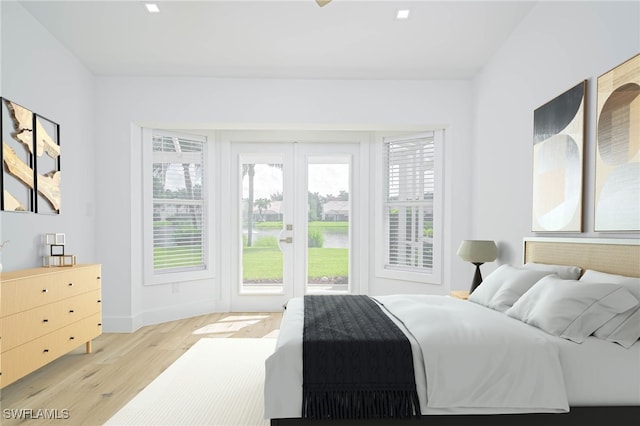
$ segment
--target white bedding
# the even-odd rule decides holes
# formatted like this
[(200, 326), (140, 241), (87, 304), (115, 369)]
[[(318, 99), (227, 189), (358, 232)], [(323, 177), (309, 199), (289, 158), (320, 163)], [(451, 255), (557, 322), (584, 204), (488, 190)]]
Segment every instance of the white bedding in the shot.
[(462, 413), (560, 412), (569, 410), (560, 361), (559, 349), (550, 342), (550, 335), (491, 309), (450, 297), (423, 295), (395, 295), (377, 298), (387, 309), (400, 319), (418, 342), (423, 356), (427, 387), (427, 409), (424, 413), (444, 411)]
[[(423, 414), (434, 414), (546, 412), (566, 412), (572, 400), (567, 397), (567, 390), (575, 391), (583, 405), (590, 400), (573, 383), (566, 390), (562, 363), (575, 357), (580, 345), (560, 339), (505, 315), (482, 306), (450, 297), (423, 295), (392, 295), (375, 298), (407, 326), (404, 330), (412, 344), (417, 387)], [(275, 352), (266, 362), (265, 395), (265, 418), (301, 418), (302, 394), (302, 352), (303, 298), (290, 299), (284, 315)], [(579, 366), (568, 370), (569, 376), (580, 376)], [(585, 358), (583, 364), (592, 365), (599, 355), (592, 359)], [(597, 387), (597, 380), (587, 379), (585, 383)], [(610, 352), (611, 346), (599, 348), (602, 354)], [(589, 339), (585, 344), (600, 347)], [(623, 392), (629, 396), (628, 385)]]
[(595, 337), (589, 337), (581, 345), (561, 338), (556, 338), (560, 351), (566, 389), (570, 406), (617, 405), (640, 405), (640, 340), (627, 349), (617, 344)]

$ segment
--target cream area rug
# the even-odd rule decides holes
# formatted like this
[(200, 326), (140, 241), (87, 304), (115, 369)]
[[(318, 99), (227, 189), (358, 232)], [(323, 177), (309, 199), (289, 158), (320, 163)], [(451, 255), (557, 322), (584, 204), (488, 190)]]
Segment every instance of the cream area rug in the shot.
[(265, 359), (274, 352), (276, 339), (268, 338), (202, 338), (197, 342), (109, 420), (104, 424), (113, 426), (136, 425), (214, 425), (227, 426), (244, 425), (251, 426), (268, 425), (269, 421), (264, 419), (264, 399), (263, 395)]

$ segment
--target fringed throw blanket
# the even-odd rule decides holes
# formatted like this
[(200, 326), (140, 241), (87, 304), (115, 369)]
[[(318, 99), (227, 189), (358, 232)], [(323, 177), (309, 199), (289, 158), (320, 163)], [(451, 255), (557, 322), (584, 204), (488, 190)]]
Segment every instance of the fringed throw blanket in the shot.
[(312, 419), (358, 419), (419, 417), (420, 411), (415, 381), (411, 346), (409, 340), (372, 299), (367, 296), (353, 295), (328, 295), (324, 296), (304, 296), (303, 360), (303, 398), (302, 417)]

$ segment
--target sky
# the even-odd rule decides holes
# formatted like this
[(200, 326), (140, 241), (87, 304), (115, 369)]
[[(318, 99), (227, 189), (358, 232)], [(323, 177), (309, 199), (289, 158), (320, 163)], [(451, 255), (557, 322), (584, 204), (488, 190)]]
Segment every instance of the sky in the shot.
[[(308, 190), (313, 193), (317, 192), (321, 195), (337, 195), (342, 191), (349, 192), (349, 164), (309, 164), (308, 185)], [(254, 181), (254, 199), (265, 198), (270, 199), (272, 194), (277, 193), (282, 193), (283, 187), (283, 173), (281, 169), (265, 164), (256, 164), (256, 173)], [(167, 171), (166, 188), (173, 190), (178, 190), (185, 187), (183, 170), (180, 164), (172, 164)], [(246, 198), (248, 193), (248, 178), (245, 176), (243, 180), (243, 198)], [(201, 175), (194, 177), (194, 183), (200, 183)]]
[[(349, 177), (349, 164), (309, 164), (308, 190), (313, 193), (317, 192), (321, 195), (338, 195), (342, 189), (348, 193)], [(271, 194), (278, 193), (282, 193), (283, 183), (283, 179), (282, 170), (265, 164), (256, 164), (256, 173), (254, 181), (254, 199), (265, 198), (270, 199)], [(243, 198), (246, 198), (248, 191), (248, 179), (246, 176), (243, 181)]]

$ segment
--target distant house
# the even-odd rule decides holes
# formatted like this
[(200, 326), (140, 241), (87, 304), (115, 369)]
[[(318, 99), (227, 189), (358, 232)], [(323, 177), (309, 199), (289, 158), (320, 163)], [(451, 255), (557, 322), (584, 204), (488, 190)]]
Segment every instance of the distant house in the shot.
[(254, 206), (253, 211), (253, 218), (255, 222), (264, 221), (282, 221), (283, 217), (282, 212), (282, 201), (274, 201), (276, 200), (272, 201), (267, 209), (263, 209), (261, 213), (257, 206)]
[(329, 201), (323, 204), (322, 221), (347, 221), (349, 218), (349, 208), (350, 204), (349, 201)]

